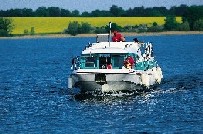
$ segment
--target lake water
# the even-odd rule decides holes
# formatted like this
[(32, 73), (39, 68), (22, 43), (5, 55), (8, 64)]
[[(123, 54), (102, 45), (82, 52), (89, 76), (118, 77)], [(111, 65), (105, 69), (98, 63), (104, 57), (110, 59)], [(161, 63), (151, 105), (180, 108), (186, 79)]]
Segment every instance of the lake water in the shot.
[[(95, 38), (49, 38), (27, 39), (4, 39), (0, 40), (0, 133), (94, 133), (124, 133), (147, 132), (174, 133), (203, 133), (203, 35), (164, 35), (162, 36), (139, 36), (138, 39), (147, 42), (153, 42), (154, 46), (154, 53), (159, 64), (162, 68), (164, 77), (162, 84), (155, 90), (146, 94), (125, 96), (118, 95), (94, 97), (75, 97), (67, 88), (67, 78), (70, 73), (71, 60), (73, 56), (79, 55), (89, 41), (94, 42)], [(131, 40), (135, 37), (127, 37), (126, 40)]]

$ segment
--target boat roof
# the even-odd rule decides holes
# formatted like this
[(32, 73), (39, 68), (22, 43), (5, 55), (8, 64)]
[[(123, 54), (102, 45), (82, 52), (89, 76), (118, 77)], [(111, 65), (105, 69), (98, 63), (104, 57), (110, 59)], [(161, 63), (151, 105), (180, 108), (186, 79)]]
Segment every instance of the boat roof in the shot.
[(137, 43), (133, 42), (100, 42), (98, 43), (94, 43), (92, 44), (84, 50), (83, 49), (82, 54), (97, 54), (102, 53), (102, 54), (119, 53), (123, 53), (121, 54), (128, 53), (136, 53), (138, 49), (139, 49), (141, 45)]
[(82, 54), (91, 54), (89, 53), (93, 54), (97, 54), (101, 53), (105, 54), (110, 53), (127, 53), (129, 52), (123, 49), (117, 48), (99, 48), (97, 49), (87, 49), (82, 52)]

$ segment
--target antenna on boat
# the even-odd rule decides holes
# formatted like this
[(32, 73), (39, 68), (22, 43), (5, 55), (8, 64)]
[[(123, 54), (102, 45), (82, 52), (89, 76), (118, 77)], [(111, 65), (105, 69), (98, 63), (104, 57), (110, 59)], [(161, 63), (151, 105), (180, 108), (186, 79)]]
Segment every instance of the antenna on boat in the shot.
[(111, 26), (112, 22), (109, 22), (109, 48), (110, 46), (111, 34)]

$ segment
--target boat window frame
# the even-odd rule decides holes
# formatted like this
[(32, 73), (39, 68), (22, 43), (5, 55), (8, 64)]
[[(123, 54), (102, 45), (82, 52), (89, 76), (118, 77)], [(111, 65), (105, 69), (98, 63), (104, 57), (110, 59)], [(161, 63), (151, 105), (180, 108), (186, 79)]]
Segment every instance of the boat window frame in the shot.
[[(92, 55), (88, 54), (84, 54), (86, 55), (81, 55), (80, 60), (80, 68), (83, 69), (97, 69), (98, 67), (98, 56), (95, 54), (90, 54)], [(95, 61), (86, 62), (86, 58), (92, 58), (95, 57)], [(94, 65), (92, 66), (86, 66), (87, 63), (92, 64)]]

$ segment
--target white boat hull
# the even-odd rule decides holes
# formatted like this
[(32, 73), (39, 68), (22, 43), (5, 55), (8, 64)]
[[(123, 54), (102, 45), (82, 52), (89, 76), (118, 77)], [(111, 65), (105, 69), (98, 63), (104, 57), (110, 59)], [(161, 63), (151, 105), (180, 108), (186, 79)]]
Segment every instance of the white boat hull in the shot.
[(74, 85), (69, 87), (77, 87), (81, 89), (81, 92), (90, 92), (94, 91), (105, 92), (109, 92), (128, 91), (132, 91), (141, 92), (145, 90), (148, 90), (150, 86), (153, 86), (157, 84), (160, 84), (162, 78), (163, 78), (161, 70), (158, 66), (158, 68), (153, 67), (155, 68), (145, 71), (132, 70), (122, 69), (113, 69), (109, 70), (109, 69), (88, 70), (78, 70), (74, 72), (73, 72), (71, 76), (72, 80), (70, 84)]

